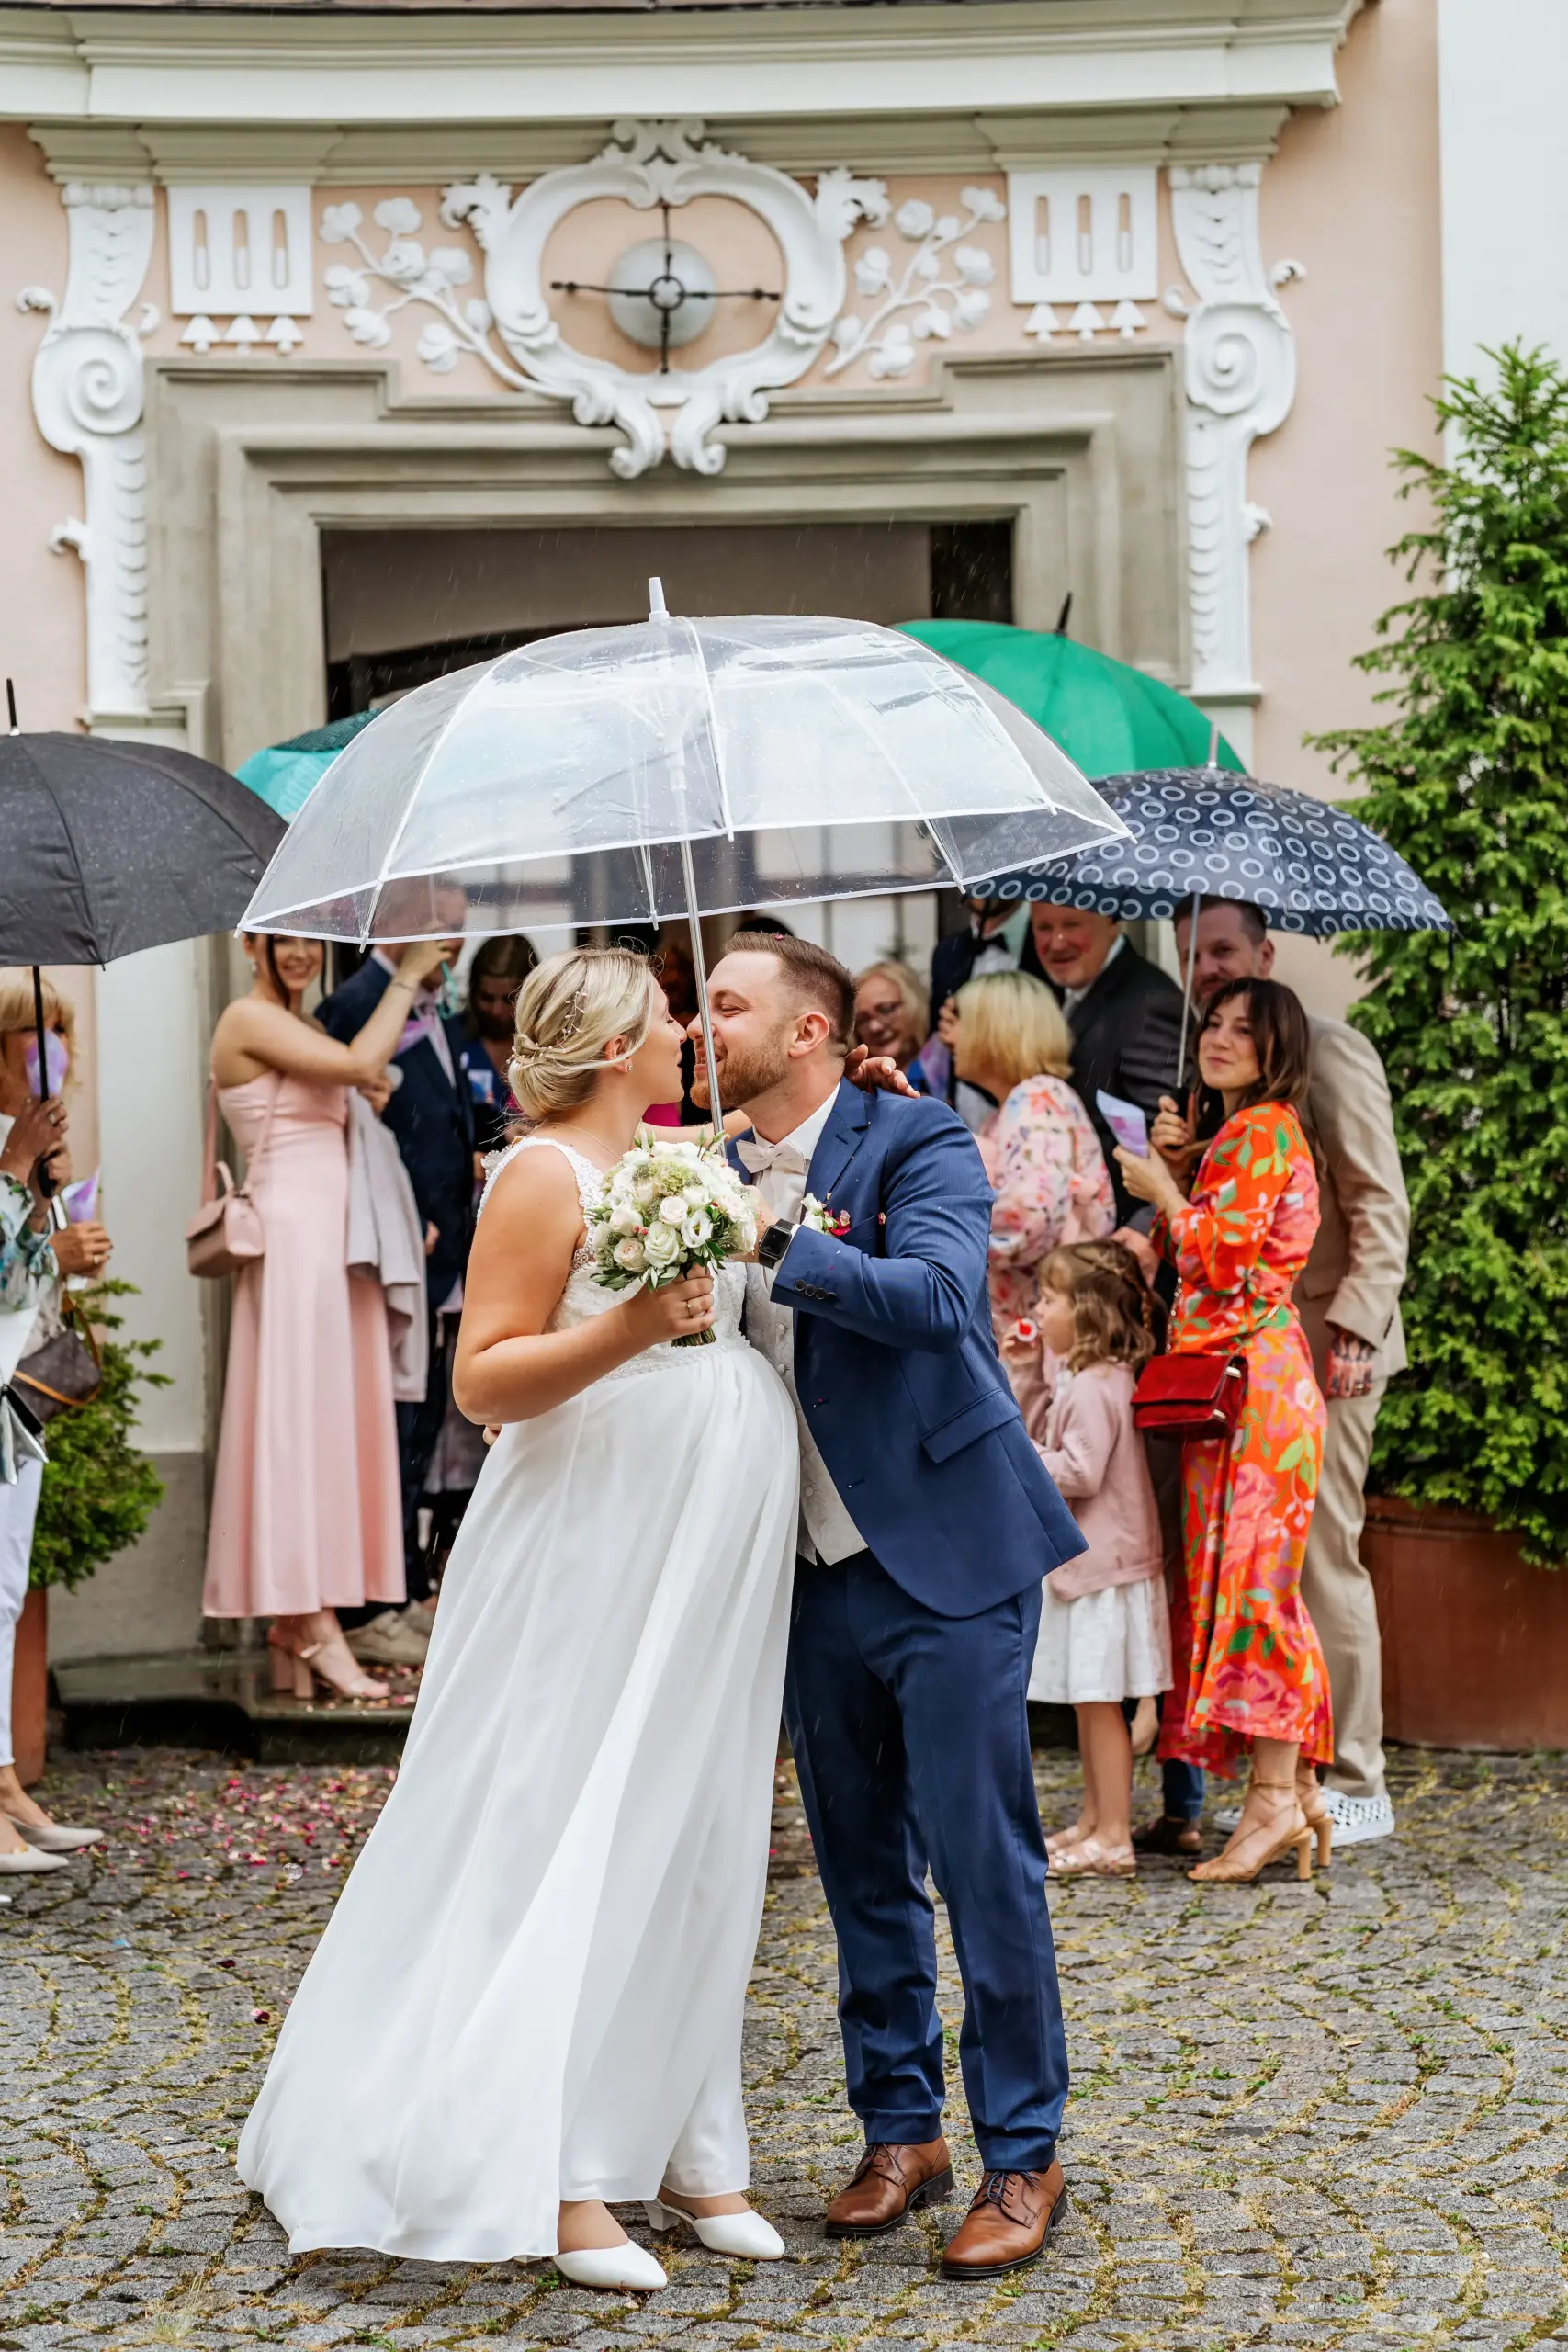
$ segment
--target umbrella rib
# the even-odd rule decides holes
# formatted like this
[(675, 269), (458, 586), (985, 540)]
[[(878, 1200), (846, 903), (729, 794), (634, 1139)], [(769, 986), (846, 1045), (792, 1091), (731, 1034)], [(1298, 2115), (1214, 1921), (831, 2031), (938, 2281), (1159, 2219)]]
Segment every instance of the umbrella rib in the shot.
[(708, 718), (708, 727), (719, 791), (721, 811), (726, 840), (733, 843), (735, 832), (711, 678), (696, 629), (690, 620), (682, 616), (682, 625), (688, 633), (696, 662)]

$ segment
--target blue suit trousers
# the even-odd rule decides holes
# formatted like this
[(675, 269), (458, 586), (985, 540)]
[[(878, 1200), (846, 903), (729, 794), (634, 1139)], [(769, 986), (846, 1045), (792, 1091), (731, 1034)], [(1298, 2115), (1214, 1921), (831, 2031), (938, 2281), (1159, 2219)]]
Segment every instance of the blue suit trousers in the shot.
[(941, 1616), (910, 1596), (864, 1551), (834, 1566), (801, 1562), (796, 1574), (784, 1714), (840, 1956), (840, 2011), (850, 2100), (870, 2142), (925, 2143), (941, 2132), (944, 2086), (932, 1905), (926, 1890), (927, 1867), (945, 1904), (966, 1998), (959, 2056), (976, 2136), (986, 2168), (1043, 2170), (1055, 2153), (1069, 2076), (1044, 1883), (1046, 1864), (1029, 1746), (1025, 1695), (1041, 1607), (1038, 1585), (964, 1619)]

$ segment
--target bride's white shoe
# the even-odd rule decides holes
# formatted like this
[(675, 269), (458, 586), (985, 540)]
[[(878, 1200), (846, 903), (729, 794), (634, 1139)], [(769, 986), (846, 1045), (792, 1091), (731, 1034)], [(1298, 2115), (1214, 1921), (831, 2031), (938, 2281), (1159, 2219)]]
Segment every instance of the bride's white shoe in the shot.
[(782, 2239), (761, 2215), (750, 2209), (738, 2212), (699, 2215), (657, 2199), (644, 2203), (649, 2227), (660, 2233), (674, 2229), (682, 2221), (689, 2223), (706, 2248), (740, 2260), (780, 2260), (787, 2252)]
[(668, 2276), (653, 2256), (629, 2240), (614, 2246), (558, 2252), (553, 2258), (556, 2267), (570, 2283), (589, 2288), (652, 2293), (668, 2286)]

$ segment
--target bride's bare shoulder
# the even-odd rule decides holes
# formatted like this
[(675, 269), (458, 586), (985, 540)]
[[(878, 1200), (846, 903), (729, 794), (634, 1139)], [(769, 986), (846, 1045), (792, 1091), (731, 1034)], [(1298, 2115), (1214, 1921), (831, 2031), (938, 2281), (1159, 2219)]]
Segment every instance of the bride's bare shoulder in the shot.
[(580, 1192), (574, 1166), (563, 1149), (548, 1147), (548, 1138), (541, 1138), (534, 1145), (511, 1148), (491, 1180), (485, 1197), (485, 1214), (496, 1212), (508, 1218), (520, 1215), (534, 1216), (558, 1208), (580, 1216)]

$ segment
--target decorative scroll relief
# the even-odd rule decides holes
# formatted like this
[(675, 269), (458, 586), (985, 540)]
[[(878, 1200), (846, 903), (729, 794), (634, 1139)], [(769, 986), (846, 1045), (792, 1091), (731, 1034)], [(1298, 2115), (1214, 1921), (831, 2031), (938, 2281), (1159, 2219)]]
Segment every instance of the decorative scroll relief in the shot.
[[(362, 235), (363, 218), (352, 204), (326, 208), (321, 232), (326, 242), (352, 243), (359, 262), (327, 271), (327, 291), (355, 339), (373, 348), (389, 340), (389, 316), (412, 302), (434, 313), (417, 347), (427, 367), (445, 372), (466, 351), (480, 360), (501, 382), (567, 401), (583, 426), (615, 425), (626, 436), (609, 461), (621, 479), (636, 479), (670, 455), (680, 467), (710, 476), (720, 472), (727, 453), (712, 434), (722, 422), (761, 423), (770, 392), (804, 376), (826, 344), (846, 296), (843, 242), (859, 220), (885, 220), (889, 206), (885, 186), (836, 170), (820, 175), (815, 188), (705, 141), (700, 122), (626, 122), (593, 161), (545, 173), (516, 194), (490, 175), (444, 190), (440, 220), (450, 230), (469, 226), (484, 257), (484, 296), (459, 299), (472, 268), (460, 249), (426, 251), (416, 236), (422, 218), (409, 198), (394, 198), (376, 208), (375, 221), (387, 239), (378, 253)], [(770, 229), (783, 256), (785, 276), (770, 334), (752, 348), (695, 368), (640, 371), (573, 348), (549, 307), (542, 274), (544, 250), (557, 225), (578, 206), (609, 197), (647, 213), (704, 196), (726, 197), (750, 209)], [(394, 299), (378, 308), (371, 298), (375, 285), (391, 286)]]
[(1190, 582), (1195, 696), (1256, 695), (1251, 666), (1247, 548), (1270, 518), (1247, 497), (1247, 469), (1251, 443), (1282, 424), (1293, 402), (1296, 377), (1293, 334), (1274, 290), (1304, 272), (1290, 260), (1264, 268), (1258, 223), (1261, 165), (1248, 162), (1169, 169), (1173, 230), (1182, 267), (1198, 300), (1173, 288), (1164, 297), (1166, 311), (1186, 322), (1184, 357), (1187, 423), (1186, 456)]
[(68, 182), (62, 190), (69, 231), (68, 277), (62, 299), (39, 287), (25, 288), (17, 297), (18, 310), (48, 313), (49, 323), (35, 359), (31, 385), (35, 417), (48, 445), (81, 460), (85, 519), (66, 518), (50, 533), (53, 551), (74, 550), (84, 565), (86, 587), (87, 694), (92, 711), (129, 715), (147, 708), (146, 471), (141, 342), (160, 322), (154, 305), (137, 302), (152, 255), (154, 224), (153, 188)]

